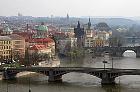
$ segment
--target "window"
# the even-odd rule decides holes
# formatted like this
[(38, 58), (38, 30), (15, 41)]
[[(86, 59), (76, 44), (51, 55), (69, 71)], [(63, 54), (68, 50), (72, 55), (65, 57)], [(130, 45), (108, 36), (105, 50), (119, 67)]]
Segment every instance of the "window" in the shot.
[(9, 42), (8, 40), (8, 44), (11, 44), (10, 40)]
[(20, 41), (15, 41), (15, 44), (20, 44), (22, 42)]

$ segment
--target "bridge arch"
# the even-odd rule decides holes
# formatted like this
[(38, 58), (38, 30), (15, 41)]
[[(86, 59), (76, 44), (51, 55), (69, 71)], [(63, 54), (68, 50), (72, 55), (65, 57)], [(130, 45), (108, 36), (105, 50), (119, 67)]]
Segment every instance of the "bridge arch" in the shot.
[(75, 76), (81, 77), (84, 76), (89, 76), (89, 78), (96, 78), (101, 80), (101, 78), (99, 76), (88, 73), (84, 72), (68, 72), (64, 74), (63, 73), (62, 77), (65, 77), (70, 75), (71, 74)]
[[(47, 74), (49, 73), (46, 71), (37, 71), (33, 70), (29, 71), (30, 70), (26, 71), (22, 70), (24, 71), (16, 71), (12, 70), (14, 71), (7, 70), (9, 71), (4, 71), (3, 73), (3, 77), (1, 78), (6, 79), (14, 79), (21, 76), (28, 75), (32, 73), (34, 73), (46, 75), (49, 76)], [(21, 74), (20, 75), (20, 73), (21, 73)], [(22, 75), (22, 73), (23, 73), (23, 74)]]
[(62, 77), (62, 78), (64, 82), (75, 83), (100, 83), (101, 81), (101, 79), (97, 77), (90, 74), (84, 73), (70, 72), (71, 73), (64, 74)]
[(34, 73), (39, 74), (46, 75), (44, 71), (44, 73), (42, 72), (29, 71), (20, 71), (22, 72), (17, 72), (16, 75), (16, 77), (24, 76), (25, 75), (29, 75)]
[(140, 75), (121, 75), (115, 78), (116, 83), (120, 83), (118, 82), (121, 81), (128, 82), (128, 79), (130, 83), (133, 82), (138, 82), (136, 81), (140, 80), (140, 76), (139, 78)]
[(136, 51), (134, 50), (126, 50), (123, 52), (123, 56), (126, 57), (134, 57), (135, 56), (136, 58)]

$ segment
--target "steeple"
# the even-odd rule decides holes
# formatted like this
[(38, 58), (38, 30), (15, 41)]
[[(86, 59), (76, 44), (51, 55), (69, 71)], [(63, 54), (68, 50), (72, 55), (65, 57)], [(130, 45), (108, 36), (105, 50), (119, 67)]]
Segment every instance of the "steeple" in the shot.
[(80, 22), (78, 20), (77, 28), (80, 28)]
[(69, 14), (67, 14), (67, 20), (69, 20)]
[(88, 28), (89, 30), (91, 26), (90, 18), (89, 17)]

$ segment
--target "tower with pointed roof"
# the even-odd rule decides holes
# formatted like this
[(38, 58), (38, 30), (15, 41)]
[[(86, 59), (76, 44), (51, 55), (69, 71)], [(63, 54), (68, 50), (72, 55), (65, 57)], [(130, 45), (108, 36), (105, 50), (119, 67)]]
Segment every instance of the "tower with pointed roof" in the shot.
[(91, 28), (91, 24), (90, 19), (89, 17), (88, 28), (89, 30)]
[(78, 47), (82, 47), (83, 45), (83, 38), (85, 33), (84, 32), (84, 28), (81, 28), (80, 24), (79, 20), (76, 28), (74, 28), (75, 38), (77, 38), (77, 45)]
[(87, 28), (85, 30), (85, 37), (92, 37), (92, 32), (93, 34), (92, 30), (93, 31), (91, 28), (91, 22), (89, 17), (89, 20), (87, 24)]
[(67, 19), (69, 22), (69, 14), (67, 14)]

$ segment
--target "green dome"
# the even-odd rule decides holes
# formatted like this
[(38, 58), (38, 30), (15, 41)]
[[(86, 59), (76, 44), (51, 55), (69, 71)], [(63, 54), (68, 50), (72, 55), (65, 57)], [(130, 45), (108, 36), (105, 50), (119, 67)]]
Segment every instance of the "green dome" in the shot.
[(48, 27), (44, 25), (41, 25), (36, 28), (38, 31), (48, 31)]
[(3, 31), (6, 32), (12, 32), (14, 31), (9, 28), (9, 27), (5, 27)]

